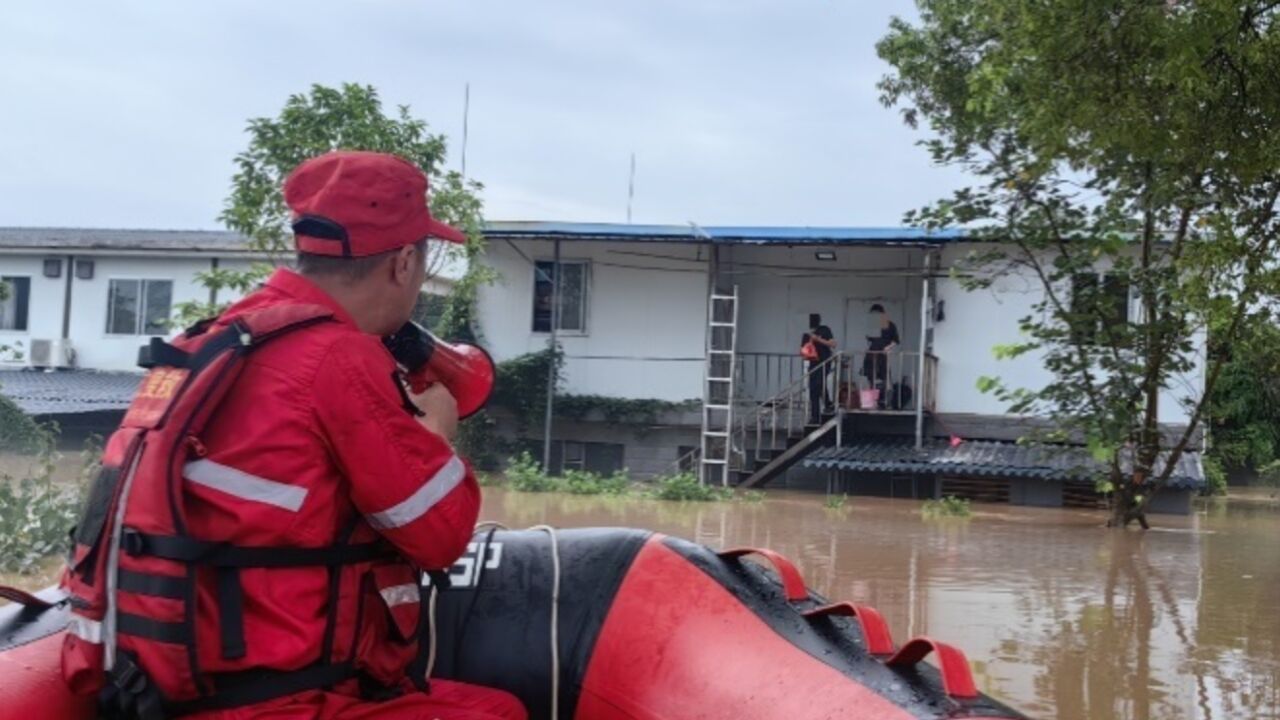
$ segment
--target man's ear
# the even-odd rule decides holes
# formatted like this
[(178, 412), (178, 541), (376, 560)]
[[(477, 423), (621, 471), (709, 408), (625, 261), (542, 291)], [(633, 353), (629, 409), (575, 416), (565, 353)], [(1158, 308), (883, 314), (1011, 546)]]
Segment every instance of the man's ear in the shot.
[(393, 259), (392, 266), (393, 279), (398, 283), (409, 283), (413, 275), (414, 263), (416, 260), (416, 251), (412, 245), (408, 245), (400, 248), (396, 253)]

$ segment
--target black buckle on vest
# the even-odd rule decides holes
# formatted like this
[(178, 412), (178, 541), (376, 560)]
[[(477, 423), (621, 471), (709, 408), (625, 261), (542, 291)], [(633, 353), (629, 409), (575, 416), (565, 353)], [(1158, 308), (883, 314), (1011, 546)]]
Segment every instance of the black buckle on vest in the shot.
[(115, 716), (140, 720), (164, 720), (163, 702), (156, 688), (152, 686), (146, 674), (128, 654), (122, 652), (117, 654), (115, 666), (107, 673), (111, 684), (105, 689), (101, 699), (109, 712), (115, 711)]
[(146, 539), (144, 535), (138, 531), (132, 528), (123, 528), (121, 535), (121, 547), (128, 555), (137, 556), (144, 554), (146, 550)]
[(188, 353), (172, 345), (157, 337), (152, 337), (148, 344), (139, 348), (137, 363), (139, 367), (149, 370), (157, 366), (180, 368), (186, 368), (191, 357)]
[(138, 694), (145, 690), (148, 685), (147, 677), (138, 666), (126, 657), (120, 657), (111, 675), (113, 685), (122, 692), (134, 695)]

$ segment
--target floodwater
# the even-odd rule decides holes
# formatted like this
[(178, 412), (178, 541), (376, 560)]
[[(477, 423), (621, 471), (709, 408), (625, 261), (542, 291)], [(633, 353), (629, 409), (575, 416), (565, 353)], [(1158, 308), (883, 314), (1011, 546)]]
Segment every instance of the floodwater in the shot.
[(486, 487), (482, 517), (516, 527), (547, 523), (561, 527), (609, 525), (643, 527), (692, 539), (717, 548), (744, 545), (775, 548), (793, 560), (812, 588), (833, 600), (867, 603), (883, 612), (897, 641), (925, 633), (965, 650), (982, 690), (1034, 717), (1068, 720), (1260, 720), (1280, 718), (1280, 506), (1266, 502), (1213, 501), (1188, 517), (1155, 516), (1156, 530), (1119, 532), (1100, 527), (1105, 517), (1095, 512), (975, 505), (971, 519), (923, 520), (914, 501), (852, 497), (844, 510), (826, 510), (819, 495), (771, 491), (766, 502), (672, 503), (644, 500), (520, 493)]

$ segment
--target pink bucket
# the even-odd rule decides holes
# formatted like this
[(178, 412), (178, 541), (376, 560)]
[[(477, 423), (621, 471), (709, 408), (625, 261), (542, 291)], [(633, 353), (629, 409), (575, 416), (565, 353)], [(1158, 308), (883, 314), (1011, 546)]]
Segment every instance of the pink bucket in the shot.
[(878, 406), (880, 391), (877, 387), (870, 389), (864, 389), (860, 390), (860, 404), (863, 409), (872, 409)]

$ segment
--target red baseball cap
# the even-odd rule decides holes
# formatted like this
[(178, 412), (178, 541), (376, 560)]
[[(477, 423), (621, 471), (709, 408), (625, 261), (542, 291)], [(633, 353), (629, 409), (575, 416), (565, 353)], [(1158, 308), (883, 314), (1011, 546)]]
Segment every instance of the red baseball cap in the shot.
[(460, 243), (466, 242), (464, 234), (432, 217), (427, 203), (428, 179), (417, 166), (396, 155), (363, 151), (332, 151), (305, 161), (292, 171), (284, 184), (285, 200), (292, 212), (296, 247), (299, 251), (319, 255), (346, 257), (363, 257), (391, 251), (429, 237)]

